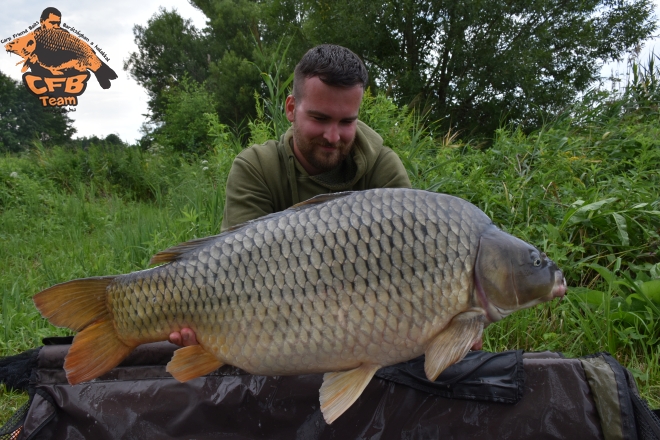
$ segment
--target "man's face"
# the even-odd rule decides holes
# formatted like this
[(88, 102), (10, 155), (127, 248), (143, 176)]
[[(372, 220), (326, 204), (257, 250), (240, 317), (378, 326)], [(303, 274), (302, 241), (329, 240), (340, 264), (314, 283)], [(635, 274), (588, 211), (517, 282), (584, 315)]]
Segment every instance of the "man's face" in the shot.
[(48, 18), (44, 20), (41, 21), (41, 26), (45, 29), (61, 28), (60, 27), (61, 19), (62, 18), (52, 13), (50, 13)]
[(336, 167), (345, 159), (352, 149), (356, 131), (358, 114), (363, 94), (363, 86), (357, 85), (347, 88), (328, 86), (317, 77), (312, 77), (305, 80), (302, 87), (302, 95), (297, 102), (292, 95), (287, 97), (285, 109), (288, 120), (293, 123), (293, 149), (296, 157), (310, 175), (314, 175), (331, 170)]

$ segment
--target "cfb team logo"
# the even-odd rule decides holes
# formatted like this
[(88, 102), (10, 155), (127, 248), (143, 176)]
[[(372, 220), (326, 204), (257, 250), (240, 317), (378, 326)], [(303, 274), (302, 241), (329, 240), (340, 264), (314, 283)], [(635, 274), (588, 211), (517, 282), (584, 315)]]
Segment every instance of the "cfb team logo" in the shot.
[[(39, 23), (34, 23), (29, 29), (37, 28), (32, 31), (25, 30), (12, 36), (15, 38), (4, 46), (6, 50), (24, 58), (16, 64), (22, 64), (23, 82), (30, 92), (39, 98), (44, 107), (76, 106), (78, 102), (77, 98), (85, 91), (90, 75), (89, 71), (93, 72), (103, 90), (111, 87), (111, 80), (117, 79), (117, 74), (99, 58), (87, 42), (89, 39), (74, 28), (64, 23), (64, 27), (77, 34), (77, 36), (60, 27), (62, 15), (58, 9), (50, 6), (42, 12)], [(97, 45), (96, 48), (106, 61), (110, 60)]]

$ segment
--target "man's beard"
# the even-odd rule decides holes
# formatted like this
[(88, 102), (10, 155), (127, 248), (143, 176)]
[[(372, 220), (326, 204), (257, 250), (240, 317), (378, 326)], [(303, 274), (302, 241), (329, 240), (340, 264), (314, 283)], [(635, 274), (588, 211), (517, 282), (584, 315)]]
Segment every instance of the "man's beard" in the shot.
[[(294, 122), (293, 131), (293, 136), (294, 142), (298, 150), (308, 163), (322, 172), (330, 171), (340, 165), (350, 153), (353, 147), (354, 138), (348, 143), (340, 141), (336, 143), (332, 144), (328, 142), (322, 137), (315, 138), (308, 141), (300, 134)], [(320, 148), (326, 146), (333, 146), (333, 151), (325, 151)]]

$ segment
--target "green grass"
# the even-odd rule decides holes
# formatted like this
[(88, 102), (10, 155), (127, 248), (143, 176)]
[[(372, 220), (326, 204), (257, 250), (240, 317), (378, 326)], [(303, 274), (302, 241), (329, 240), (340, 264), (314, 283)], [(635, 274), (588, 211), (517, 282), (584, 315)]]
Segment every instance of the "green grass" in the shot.
[(56, 149), (46, 153), (41, 151), (23, 158), (7, 157), (0, 159), (0, 239), (3, 243), (0, 254), (3, 270), (0, 274), (0, 289), (2, 296), (0, 315), (3, 330), (0, 334), (0, 355), (8, 355), (39, 345), (41, 338), (53, 334), (66, 334), (65, 330), (55, 329), (42, 319), (32, 304), (31, 297), (39, 291), (54, 284), (81, 277), (124, 273), (146, 268), (150, 257), (158, 251), (182, 241), (219, 232), (224, 198), (224, 188), (219, 182), (222, 171), (210, 171), (209, 163), (180, 164), (165, 171), (170, 177), (166, 195), (153, 194), (147, 203), (136, 199), (134, 188), (127, 187), (120, 190), (97, 186), (93, 180), (86, 182), (64, 182), (44, 171), (43, 159), (54, 159), (59, 163), (66, 162), (57, 156), (80, 154)]
[(0, 406), (0, 420), (1, 426), (9, 420), (16, 411), (28, 401), (28, 397), (27, 393), (17, 392), (18, 391), (7, 390), (4, 385), (0, 385), (0, 402), (3, 402)]
[[(41, 345), (41, 339), (48, 336), (70, 334), (67, 330), (55, 328), (40, 317), (31, 300), (34, 294), (54, 284), (82, 277), (124, 273), (147, 268), (152, 255), (165, 248), (189, 239), (218, 233), (224, 206), (224, 182), (233, 154), (217, 154), (207, 159), (197, 158), (188, 162), (169, 152), (161, 151), (141, 153), (104, 150), (93, 146), (85, 152), (60, 148), (46, 151), (38, 146), (30, 154), (0, 158), (0, 260), (0, 291), (2, 298), (0, 305), (0, 356), (12, 355)], [(0, 422), (4, 422), (28, 398), (22, 393), (10, 392), (3, 389), (0, 395)], [(128, 164), (120, 171), (115, 167), (113, 180), (106, 179), (111, 163), (124, 162)], [(148, 182), (138, 174), (149, 167), (158, 169), (152, 175), (154, 182)], [(139, 156), (139, 160), (121, 159), (121, 155)], [(97, 159), (80, 160), (86, 154)]]
[[(510, 349), (561, 351), (572, 357), (607, 350), (633, 372), (643, 397), (654, 407), (660, 407), (660, 257), (660, 118), (650, 96), (639, 96), (641, 85), (633, 97), (590, 96), (591, 101), (572, 109), (535, 133), (525, 134), (513, 128), (499, 130), (492, 147), (485, 149), (452, 133), (437, 133), (433, 123), (394, 104), (383, 96), (366, 95), (360, 118), (382, 134), (386, 144), (393, 147), (404, 161), (414, 187), (450, 193), (474, 202), (504, 229), (540, 247), (564, 270), (569, 286), (567, 298), (517, 313), (485, 330), (484, 349), (496, 351)], [(0, 355), (11, 355), (40, 345), (42, 337), (67, 334), (41, 319), (30, 297), (53, 284), (81, 277), (124, 273), (146, 268), (152, 254), (185, 240), (219, 233), (224, 201), (224, 184), (231, 161), (240, 147), (224, 126), (209, 118), (213, 152), (202, 157), (178, 154), (156, 143), (148, 150), (91, 146), (85, 150), (33, 148), (28, 154), (0, 157), (0, 274), (1, 310)], [(276, 129), (262, 106), (259, 119), (249, 124), (253, 137), (270, 137)], [(25, 395), (1, 391), (0, 414), (4, 421), (24, 400)]]

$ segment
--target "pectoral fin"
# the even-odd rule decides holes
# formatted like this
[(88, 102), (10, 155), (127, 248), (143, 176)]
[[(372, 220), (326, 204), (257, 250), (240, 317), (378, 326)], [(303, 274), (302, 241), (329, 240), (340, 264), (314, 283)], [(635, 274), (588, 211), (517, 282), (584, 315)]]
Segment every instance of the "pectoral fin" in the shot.
[(363, 364), (359, 367), (352, 370), (342, 372), (326, 373), (320, 391), (320, 397), (321, 409), (325, 420), (329, 425), (348, 409), (357, 399), (366, 387), (373, 376), (380, 366)]
[(440, 374), (444, 370), (451, 365), (461, 360), (467, 353), (475, 341), (480, 338), (483, 330), (485, 317), (483, 312), (475, 312), (471, 311), (462, 313), (454, 317), (450, 323), (431, 343), (426, 350), (425, 355), (425, 372), (428, 379), (434, 381)]
[(223, 365), (215, 356), (208, 352), (200, 345), (194, 345), (182, 348), (175, 351), (173, 357), (167, 365), (166, 370), (176, 379), (181, 382), (185, 382), (192, 379), (205, 375), (215, 370)]

